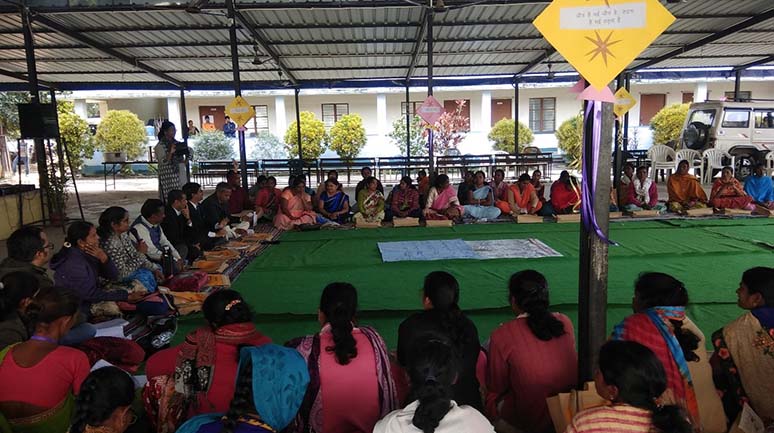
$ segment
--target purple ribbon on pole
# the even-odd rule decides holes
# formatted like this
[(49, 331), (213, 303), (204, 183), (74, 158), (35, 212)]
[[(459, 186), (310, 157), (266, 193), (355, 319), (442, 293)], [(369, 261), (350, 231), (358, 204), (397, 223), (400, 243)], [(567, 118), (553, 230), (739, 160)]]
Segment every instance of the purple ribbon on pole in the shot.
[[(592, 133), (591, 148), (592, 159), (582, 157), (581, 190), (581, 217), (582, 223), (587, 231), (593, 231), (603, 241), (612, 245), (619, 245), (615, 242), (610, 240), (603, 232), (598, 224), (594, 206), (596, 191), (596, 177), (601, 139), (602, 101), (589, 101), (586, 107), (584, 119), (584, 134)], [(593, 117), (593, 126), (592, 131), (587, 131), (585, 126), (592, 115)], [(584, 138), (584, 147), (586, 142)], [(584, 151), (581, 155), (585, 155)]]

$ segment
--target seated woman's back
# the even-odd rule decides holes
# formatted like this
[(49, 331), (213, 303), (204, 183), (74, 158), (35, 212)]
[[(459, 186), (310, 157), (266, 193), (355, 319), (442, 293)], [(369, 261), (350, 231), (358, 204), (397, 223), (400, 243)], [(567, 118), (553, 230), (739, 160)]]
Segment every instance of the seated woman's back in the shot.
[(333, 283), (326, 287), (321, 298), (319, 318), (323, 326), (320, 333), (290, 341), (287, 346), (295, 348), (307, 362), (311, 379), (309, 387), (297, 419), (291, 430), (298, 433), (310, 431), (337, 433), (371, 432), (377, 421), (397, 406), (397, 397), (395, 384), (390, 374), (389, 361), (385, 343), (376, 331), (367, 327), (354, 327), (353, 322), (357, 304), (357, 295), (354, 287), (345, 283)]

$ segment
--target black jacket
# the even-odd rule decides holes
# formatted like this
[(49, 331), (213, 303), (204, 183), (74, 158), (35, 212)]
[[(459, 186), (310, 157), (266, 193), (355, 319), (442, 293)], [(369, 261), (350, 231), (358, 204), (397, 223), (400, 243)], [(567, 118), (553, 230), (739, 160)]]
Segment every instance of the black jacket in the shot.
[(217, 224), (225, 218), (231, 219), (228, 208), (228, 203), (222, 204), (218, 201), (217, 193), (214, 193), (201, 202), (199, 210), (207, 228), (210, 231), (214, 231)]
[[(410, 350), (416, 342), (428, 337), (444, 339), (451, 342), (460, 358), (461, 366), (457, 383), (453, 386), (454, 400), (460, 405), (469, 405), (483, 412), (483, 408), (476, 371), (477, 362), (481, 348), (475, 324), (461, 312), (453, 314), (451, 319), (447, 320), (447, 313), (434, 310), (426, 310), (412, 315), (400, 324), (398, 336), (397, 358), (400, 364), (405, 367), (408, 361)], [(451, 335), (457, 331), (460, 335)]]
[(184, 244), (190, 246), (197, 243), (196, 236), (194, 236), (193, 228), (188, 226), (187, 220), (182, 214), (178, 215), (175, 210), (169, 205), (167, 205), (165, 211), (165, 217), (161, 224), (164, 233), (171, 244), (176, 245)]

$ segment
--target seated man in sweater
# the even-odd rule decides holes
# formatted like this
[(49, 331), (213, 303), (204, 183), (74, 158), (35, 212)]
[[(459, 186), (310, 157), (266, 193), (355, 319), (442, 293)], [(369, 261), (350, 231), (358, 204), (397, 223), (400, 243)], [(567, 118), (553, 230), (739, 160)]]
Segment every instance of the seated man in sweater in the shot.
[(174, 189), (169, 192), (167, 198), (167, 205), (165, 209), (165, 216), (161, 224), (163, 231), (167, 238), (181, 256), (189, 262), (196, 260), (201, 254), (200, 245), (194, 234), (192, 222), (186, 197), (182, 190)]
[(141, 215), (133, 222), (132, 227), (139, 239), (142, 239), (148, 247), (146, 254), (150, 260), (163, 266), (162, 259), (163, 255), (166, 249), (175, 262), (175, 268), (174, 272), (179, 272), (185, 268), (185, 262), (179, 253), (168, 239), (162, 229), (161, 224), (165, 216), (165, 208), (163, 202), (158, 199), (147, 199), (141, 208)]

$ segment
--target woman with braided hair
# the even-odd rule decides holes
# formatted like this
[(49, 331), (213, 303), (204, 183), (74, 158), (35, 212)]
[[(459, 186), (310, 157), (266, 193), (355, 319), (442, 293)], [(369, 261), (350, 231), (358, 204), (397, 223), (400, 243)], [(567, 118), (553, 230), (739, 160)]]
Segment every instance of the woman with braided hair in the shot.
[(509, 282), (509, 303), (517, 317), (494, 330), (489, 344), (487, 387), (487, 414), (497, 423), (504, 423), (514, 427), (518, 430), (538, 433), (554, 431), (546, 401), (547, 397), (571, 390), (577, 381), (577, 356), (572, 323), (566, 315), (550, 312), (548, 283), (543, 275), (533, 270), (523, 270), (512, 275)]
[(238, 373), (233, 398), (227, 412), (223, 413), (196, 416), (181, 426), (176, 433), (271, 433), (283, 431), (293, 420), (303, 400), (310, 380), (306, 364), (297, 351), (272, 344), (268, 344), (258, 347), (243, 347), (240, 352)]
[(375, 433), (410, 433), (418, 430), (424, 433), (493, 433), (494, 429), (485, 417), (473, 407), (459, 404), (453, 400), (453, 385), (460, 372), (459, 358), (452, 345), (443, 339), (429, 338), (417, 340), (412, 344), (408, 358), (408, 372), (412, 386), (411, 396), (414, 401), (403, 409), (394, 411), (377, 423), (373, 431)]
[(90, 373), (81, 386), (81, 390), (75, 401), (75, 411), (69, 433), (122, 433), (137, 420), (131, 408), (134, 397), (134, 383), (131, 377), (124, 371), (116, 367), (109, 366), (98, 369)]
[(442, 338), (451, 343), (460, 358), (461, 365), (458, 379), (453, 387), (454, 399), (460, 404), (471, 406), (483, 412), (479, 381), (476, 374), (477, 365), (481, 350), (477, 329), (475, 325), (459, 308), (459, 284), (453, 275), (442, 271), (436, 271), (428, 274), (425, 278), (423, 286), (423, 311), (415, 313), (401, 323), (398, 332), (397, 355), (398, 361), (403, 368), (407, 366), (411, 348), (416, 341), (432, 337)]
[(667, 274), (655, 272), (641, 273), (636, 281), (633, 302), (634, 314), (627, 317), (615, 327), (611, 339), (616, 340), (634, 341), (644, 345), (652, 351), (661, 362), (666, 373), (667, 385), (666, 392), (662, 398), (664, 404), (676, 404), (685, 409), (695, 430), (712, 433), (726, 431), (726, 421), (722, 403), (714, 388), (711, 370), (702, 332), (686, 315), (686, 307), (689, 301), (687, 291), (682, 282)]

